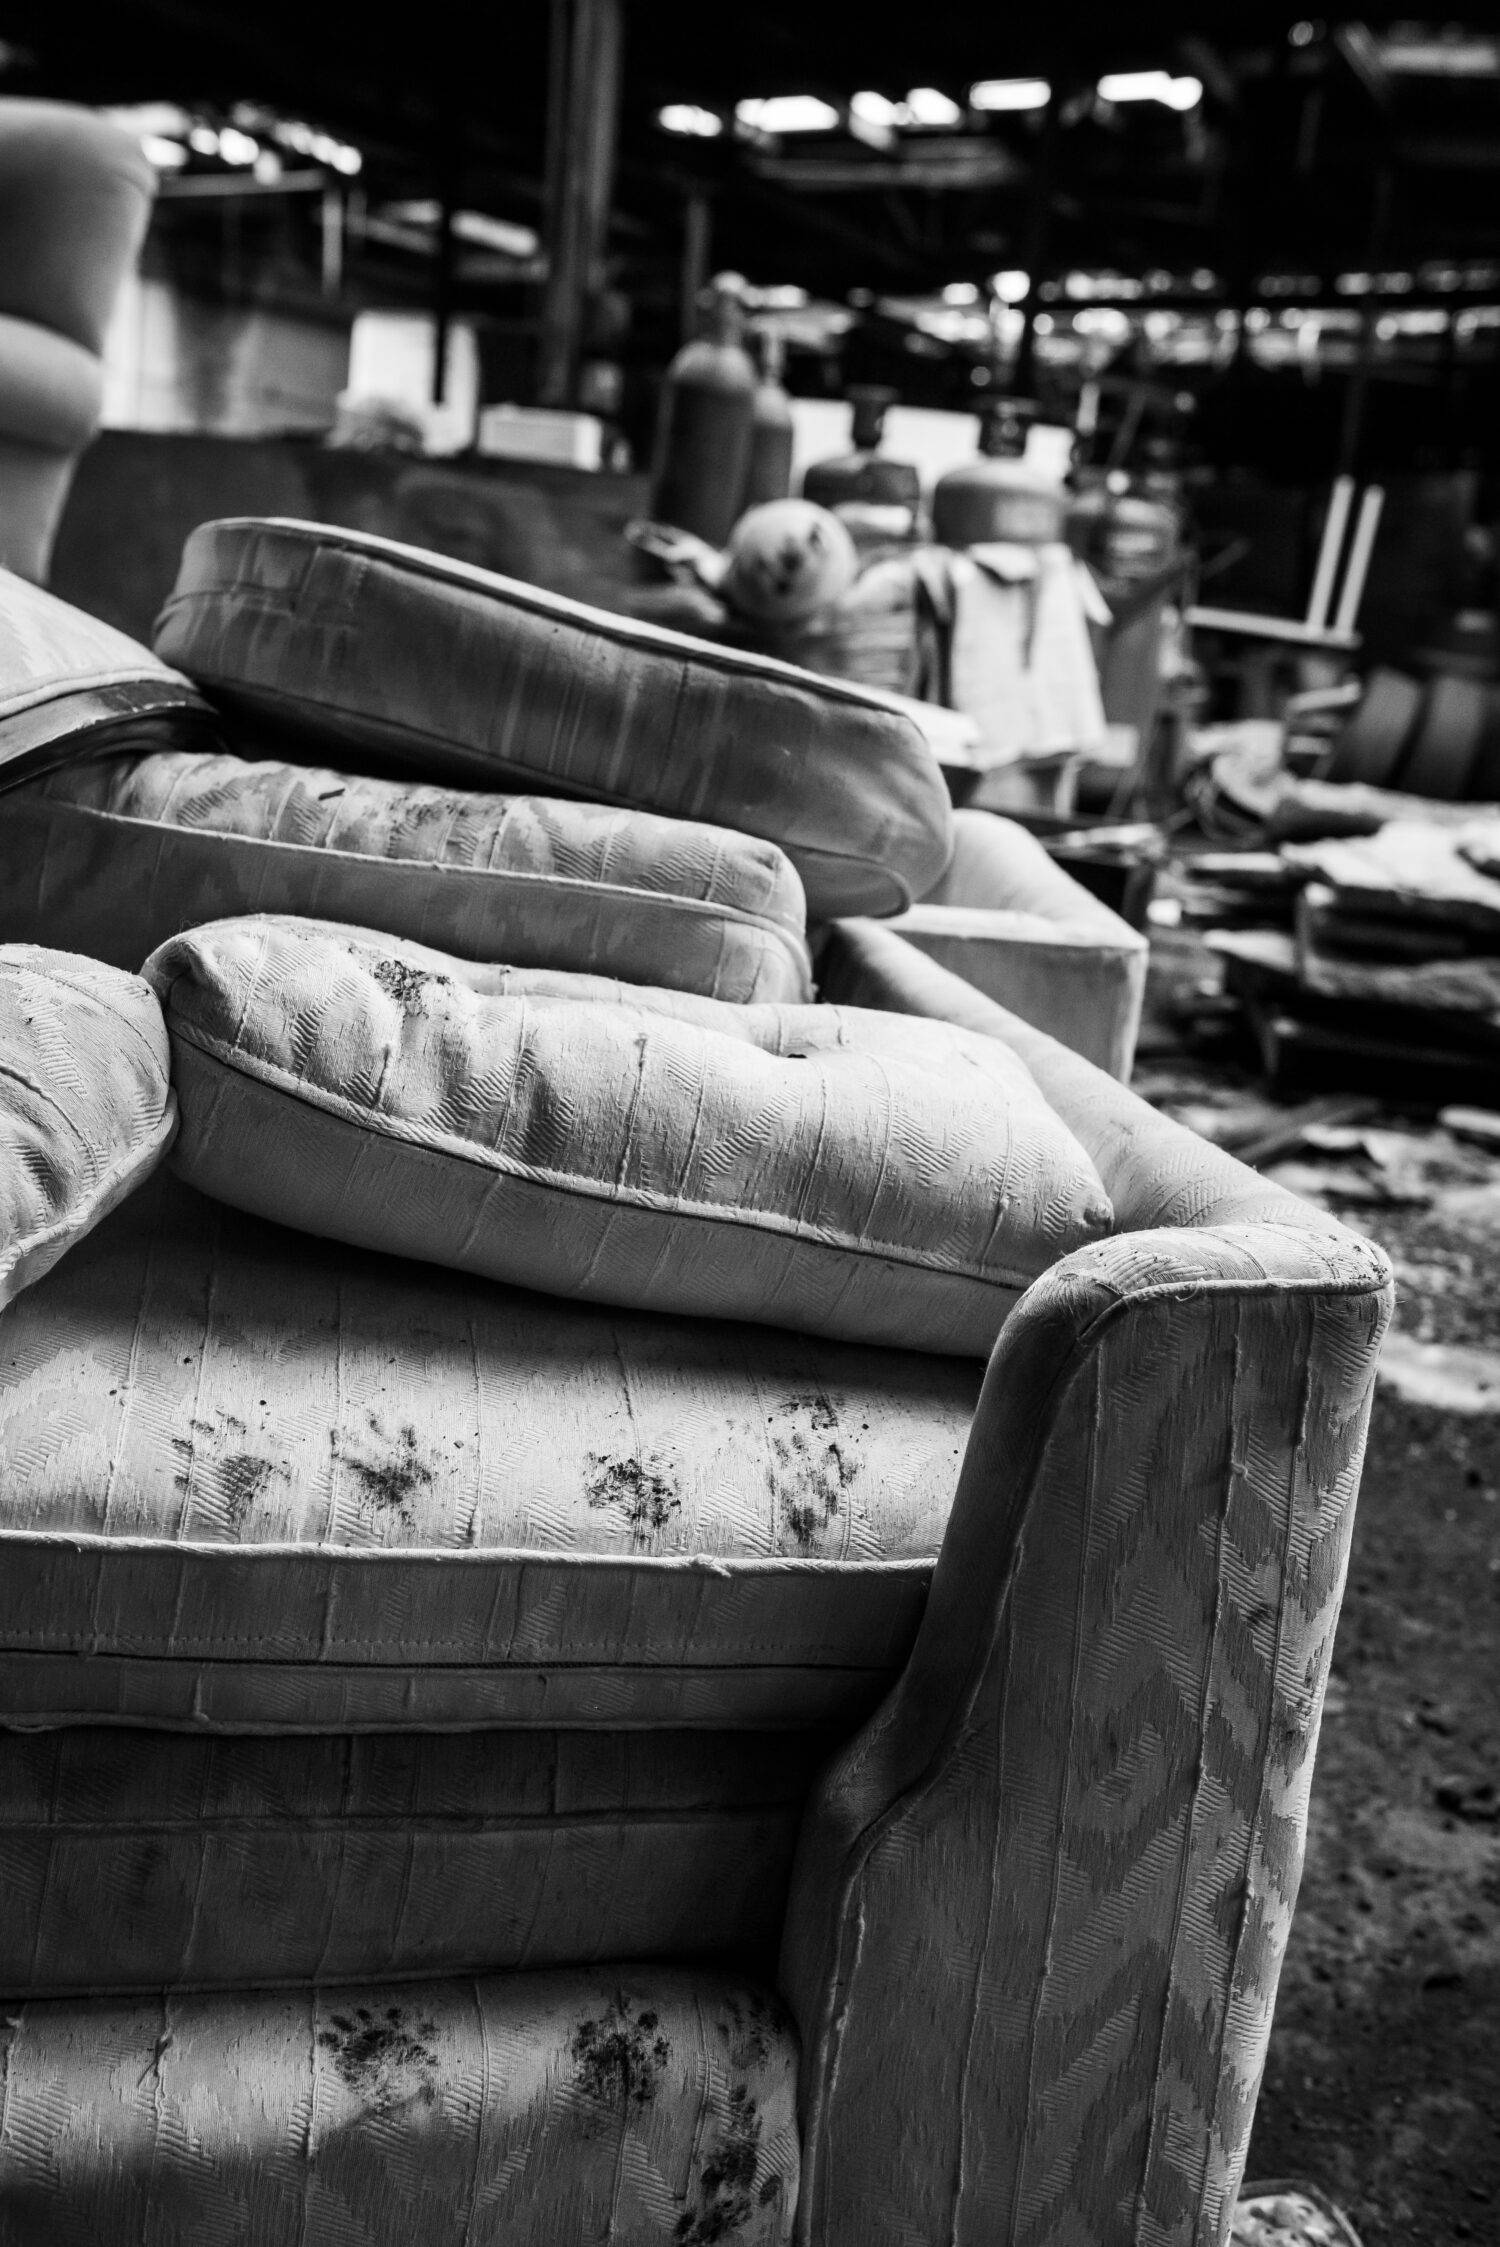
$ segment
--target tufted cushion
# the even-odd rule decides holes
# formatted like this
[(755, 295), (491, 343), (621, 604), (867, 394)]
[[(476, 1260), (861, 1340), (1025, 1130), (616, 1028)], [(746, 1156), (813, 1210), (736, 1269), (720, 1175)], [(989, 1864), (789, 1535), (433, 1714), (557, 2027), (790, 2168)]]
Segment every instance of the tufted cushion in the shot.
[(0, 1916), (0, 1995), (47, 1996), (401, 1978), (625, 1958), (776, 1957), (801, 1807), (829, 1745), (823, 1733), (524, 1731), (237, 1737), (70, 1725), (46, 1732), (0, 1732), (0, 1849), (6, 1905)]
[(896, 913), (938, 879), (952, 849), (949, 798), (938, 766), (911, 717), (892, 703), (848, 684), (582, 605), (436, 554), (330, 526), (242, 517), (201, 525), (187, 540), (178, 581), (157, 625), (156, 646), (236, 712), (291, 726), (325, 746), (378, 755), (416, 776), (484, 786), (528, 786), (734, 827), (781, 844), (802, 875), (812, 916)]
[(176, 1998), (143, 2004), (27, 2004), (0, 2019), (0, 2078), (5, 2088), (0, 2180), (7, 2238), (77, 2247), (137, 2247), (140, 2240), (357, 2243), (364, 2247), (489, 2240), (510, 2247), (569, 2247), (611, 2239), (637, 2247), (786, 2247), (799, 2186), (795, 2034), (781, 2006), (754, 1983), (654, 1966), (312, 1992)]
[(295, 1731), (542, 1725), (804, 1728), (859, 1720), (893, 1681), (909, 1650), (947, 1518), (983, 1370), (976, 1361), (862, 1348), (768, 1329), (576, 1305), (290, 1233), (209, 1202), (164, 1175), (133, 1197), (0, 1317), (0, 1701), (14, 1722), (93, 1720)]
[(748, 1042), (737, 1009), (719, 1008), (710, 1027), (651, 1009), (549, 997), (487, 996), (403, 957), (399, 945), (318, 924), (262, 917), (216, 923), (173, 940), (146, 964), (167, 1016), (183, 1126), (176, 1166), (200, 1190), (301, 1228), (570, 1296), (710, 1316), (753, 1319), (851, 1339), (986, 1356), (1015, 1297), (1044, 1267), (1109, 1227), (1110, 1208), (1093, 1166), (1007, 1045), (962, 1031), (822, 1008), (756, 1011), (782, 1027), (773, 1051)]
[(422, 939), (469, 957), (595, 971), (741, 1001), (807, 999), (810, 978), (801, 882), (776, 845), (690, 822), (551, 798), (484, 795), (205, 753), (163, 752), (72, 766), (0, 798), (0, 933), (62, 943), (133, 968), (168, 937), (198, 922), (252, 909), (314, 914)]
[(78, 754), (81, 747), (159, 745), (201, 739), (211, 724), (208, 706), (189, 681), (129, 637), (5, 569), (0, 569), (0, 783), (8, 785), (25, 772), (45, 770)]
[(159, 1162), (175, 1130), (175, 1103), (168, 1085), (167, 1036), (155, 997), (140, 979), (74, 956), (30, 946), (0, 946), (0, 1305), (40, 1278)]

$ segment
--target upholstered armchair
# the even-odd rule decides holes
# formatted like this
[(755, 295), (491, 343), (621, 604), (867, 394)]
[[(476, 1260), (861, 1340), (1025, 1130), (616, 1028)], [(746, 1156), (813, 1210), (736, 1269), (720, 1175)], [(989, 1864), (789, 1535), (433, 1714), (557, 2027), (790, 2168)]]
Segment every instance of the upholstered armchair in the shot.
[(0, 1411), (9, 1485), (0, 1544), (0, 1992), (0, 2243), (342, 2240), (401, 2247), (588, 2242), (920, 2247), (1205, 2247), (1224, 2238), (1241, 2172), (1300, 1867), (1307, 1799), (1390, 1279), (1379, 1252), (1150, 1110), (1115, 1081), (873, 923), (842, 922), (821, 960), (824, 997), (951, 1019), (1015, 1045), (1104, 1178), (1118, 1230), (1046, 1271), (1008, 1319), (987, 1370), (966, 1362), (556, 1301), (294, 1235), (153, 1180), (0, 1315)]
[(0, 566), (42, 582), (76, 459), (96, 431), (103, 401), (102, 347), (118, 289), (141, 246), (154, 196), (154, 173), (133, 138), (87, 110), (45, 101), (0, 100)]

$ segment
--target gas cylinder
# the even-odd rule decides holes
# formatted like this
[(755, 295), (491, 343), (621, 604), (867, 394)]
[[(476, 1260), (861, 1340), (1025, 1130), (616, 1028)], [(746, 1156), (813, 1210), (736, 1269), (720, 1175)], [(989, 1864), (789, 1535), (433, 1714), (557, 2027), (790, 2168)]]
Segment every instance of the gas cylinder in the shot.
[(758, 380), (754, 365), (743, 345), (744, 284), (738, 275), (718, 275), (706, 293), (705, 333), (682, 348), (671, 364), (664, 383), (655, 454), (651, 508), (653, 519), (690, 532), (722, 549), (742, 508), (750, 457)]
[(934, 534), (939, 543), (958, 549), (991, 541), (1047, 545), (1064, 537), (1068, 503), (1067, 493), (1057, 481), (1024, 464), (1027, 431), (1038, 410), (1032, 401), (1004, 397), (989, 407), (982, 419), (979, 456), (947, 472), (935, 485), (932, 507)]
[(863, 507), (904, 508), (915, 514), (920, 504), (920, 478), (915, 466), (880, 453), (886, 412), (897, 396), (892, 389), (872, 385), (850, 387), (848, 394), (852, 410), (852, 451), (811, 465), (803, 476), (803, 497), (834, 511), (851, 504)]
[(794, 435), (791, 401), (781, 381), (785, 359), (785, 341), (777, 329), (763, 330), (761, 378), (754, 395), (749, 461), (741, 508), (746, 509), (790, 496)]
[(1155, 578), (1173, 561), (1179, 546), (1179, 511), (1162, 498), (1150, 497), (1129, 488), (1128, 480), (1119, 472), (1105, 480), (1094, 482), (1076, 496), (1068, 516), (1067, 535), (1072, 548), (1106, 584), (1122, 586)]

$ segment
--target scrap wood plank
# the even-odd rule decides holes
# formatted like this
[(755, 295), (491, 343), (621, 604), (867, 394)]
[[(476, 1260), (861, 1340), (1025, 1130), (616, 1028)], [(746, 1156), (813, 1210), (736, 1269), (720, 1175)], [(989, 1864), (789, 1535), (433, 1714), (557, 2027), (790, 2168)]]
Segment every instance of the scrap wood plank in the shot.
[[(1395, 821), (1370, 837), (1284, 845), (1285, 858), (1333, 891), (1345, 907), (1404, 920), (1428, 921), (1471, 930), (1500, 940), (1500, 882), (1483, 873), (1459, 846), (1480, 839), (1479, 830), (1445, 829), (1425, 821)], [(1493, 831), (1493, 821), (1484, 823), (1483, 833)]]

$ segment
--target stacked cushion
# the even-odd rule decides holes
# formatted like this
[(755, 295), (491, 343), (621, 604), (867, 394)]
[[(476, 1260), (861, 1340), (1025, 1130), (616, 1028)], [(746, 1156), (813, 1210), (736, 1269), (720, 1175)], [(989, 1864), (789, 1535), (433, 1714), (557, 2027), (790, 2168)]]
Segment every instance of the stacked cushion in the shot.
[(168, 1020), (183, 1127), (176, 1160), (181, 1176), (216, 1197), (303, 1229), (568, 1296), (696, 1315), (758, 1320), (848, 1339), (987, 1356), (1006, 1312), (1040, 1270), (1109, 1228), (1111, 1209), (1090, 1162), (1008, 1046), (944, 1025), (929, 1025), (925, 1055), (908, 1021), (837, 1009), (755, 1009), (774, 1034), (765, 1047), (750, 1040), (741, 1008), (716, 1009), (713, 1027), (643, 1007), (543, 996), (488, 996), (407, 956), (398, 942), (269, 916), (214, 924), (172, 941), (146, 964)]
[(239, 911), (276, 910), (377, 926), (475, 959), (561, 966), (696, 991), (729, 1001), (806, 999), (810, 980), (801, 882), (776, 845), (694, 822), (557, 799), (479, 794), (219, 754), (168, 751), (75, 765), (13, 791), (0, 802), (0, 934), (51, 941), (131, 967), (177, 931)]
[(0, 1917), (0, 1988), (9, 1998), (366, 1980), (659, 1956), (685, 1961), (733, 1951), (775, 1956), (801, 1810), (827, 1743), (819, 1732), (504, 1730), (250, 1737), (71, 1724), (49, 1731), (0, 1732), (0, 1809), (7, 1905)]
[(318, 2242), (320, 2247), (402, 2247), (464, 2241), (555, 2247), (612, 2239), (638, 2247), (787, 2247), (799, 2186), (795, 2032), (779, 2003), (752, 1981), (655, 1967), (644, 1973), (584, 1971), (332, 1991), (9, 2008), (0, 2024), (0, 2079), (6, 2087), (0, 2180), (6, 2239), (69, 2247), (138, 2247), (138, 2242)]
[(723, 825), (778, 842), (799, 869), (813, 918), (899, 912), (941, 875), (952, 847), (949, 800), (939, 767), (910, 716), (892, 701), (841, 682), (578, 604), (440, 556), (329, 526), (244, 517), (199, 526), (187, 540), (178, 581), (157, 625), (157, 652), (187, 670), (233, 713), (290, 728), (361, 766), (374, 758), (411, 775), (483, 786), (526, 786)]
[(0, 1700), (13, 1722), (150, 1724), (301, 1732), (565, 1725), (799, 1729), (859, 1722), (894, 1681), (911, 1646), (950, 1509), (983, 1369), (976, 1360), (874, 1349), (721, 1320), (692, 1320), (572, 1303), (291, 1233), (203, 1198), (166, 1174), (148, 1183), (0, 1317), (0, 1450), (8, 1463), (0, 1557)]
[(49, 769), (88, 749), (195, 742), (213, 729), (209, 707), (191, 682), (129, 637), (8, 571), (0, 570), (0, 778), (6, 785), (24, 773)]
[(38, 1279), (159, 1163), (175, 1129), (175, 1104), (169, 1088), (167, 1038), (157, 1003), (142, 980), (86, 960), (30, 946), (0, 947), (0, 1305)]

